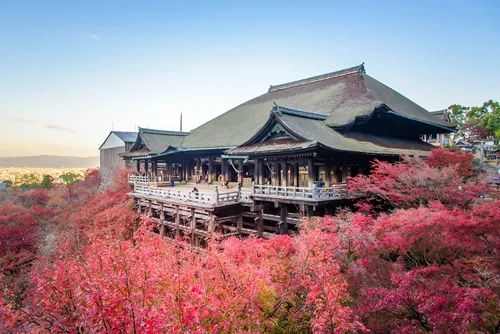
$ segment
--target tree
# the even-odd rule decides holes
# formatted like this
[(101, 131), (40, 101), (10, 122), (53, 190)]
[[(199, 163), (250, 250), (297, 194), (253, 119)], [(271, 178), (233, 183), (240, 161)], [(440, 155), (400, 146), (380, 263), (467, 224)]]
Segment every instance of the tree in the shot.
[(14, 187), (17, 187), (23, 189), (32, 189), (37, 188), (39, 187), (41, 182), (41, 178), (39, 174), (35, 173), (28, 173), (24, 174), (20, 174), (15, 177), (14, 183)]
[(478, 139), (494, 138), (496, 140), (500, 139), (500, 103), (489, 99), (489, 101), (484, 102), (482, 106), (467, 107), (455, 104), (450, 106), (448, 110), (451, 122), (457, 125), (457, 135), (460, 137)]
[(45, 174), (42, 179), (41, 184), (40, 182), (40, 187), (44, 189), (50, 189), (54, 187), (54, 179), (51, 175)]
[(82, 180), (82, 176), (79, 174), (71, 172), (67, 172), (63, 174), (60, 177), (64, 184), (73, 184), (81, 180)]

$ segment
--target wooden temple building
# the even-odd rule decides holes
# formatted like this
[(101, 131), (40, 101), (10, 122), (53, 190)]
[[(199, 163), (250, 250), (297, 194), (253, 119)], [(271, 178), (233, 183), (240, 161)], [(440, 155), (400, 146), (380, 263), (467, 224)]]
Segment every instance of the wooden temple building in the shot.
[(449, 133), (455, 131), (452, 124), (435, 116), (402, 95), (366, 74), (363, 64), (351, 68), (270, 87), (268, 92), (236, 107), (211, 120), (188, 133), (183, 132), (140, 129), (137, 139), (129, 151), (119, 155), (134, 161), (138, 172), (128, 178), (134, 189), (130, 194), (136, 201), (138, 211), (149, 215), (158, 222), (159, 233), (166, 235), (188, 235), (194, 243), (200, 243), (214, 231), (226, 236), (255, 234), (264, 237), (274, 234), (295, 233), (300, 217), (304, 215), (322, 215), (330, 213), (335, 207), (348, 205), (350, 199), (347, 189), (348, 178), (361, 173), (369, 174), (371, 160), (397, 161), (404, 155), (422, 157), (428, 155), (433, 146), (421, 140), (422, 135)]

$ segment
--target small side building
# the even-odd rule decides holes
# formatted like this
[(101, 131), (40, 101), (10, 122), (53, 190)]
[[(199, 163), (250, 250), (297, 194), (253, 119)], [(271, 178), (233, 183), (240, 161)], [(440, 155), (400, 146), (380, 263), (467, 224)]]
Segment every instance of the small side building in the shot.
[(110, 182), (117, 168), (127, 168), (132, 166), (130, 160), (124, 160), (119, 154), (129, 151), (137, 138), (137, 132), (111, 131), (105, 140), (99, 148), (100, 152), (100, 160), (101, 182)]

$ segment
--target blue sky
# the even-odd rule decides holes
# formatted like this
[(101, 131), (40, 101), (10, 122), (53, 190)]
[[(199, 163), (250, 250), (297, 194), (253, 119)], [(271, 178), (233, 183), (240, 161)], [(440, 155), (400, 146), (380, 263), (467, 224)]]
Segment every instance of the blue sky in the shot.
[(184, 117), (184, 129), (189, 130), (247, 100), (266, 92), (268, 86), (365, 63), (368, 74), (395, 89), (429, 110), (442, 109), (452, 104), (477, 105), (488, 99), (500, 100), (500, 1), (328, 1), (240, 2), (95, 1), (12, 1), (0, 1), (0, 141), (0, 156), (48, 154), (87, 156), (99, 154), (97, 148), (111, 129), (131, 131), (138, 126), (178, 130), (180, 111)]

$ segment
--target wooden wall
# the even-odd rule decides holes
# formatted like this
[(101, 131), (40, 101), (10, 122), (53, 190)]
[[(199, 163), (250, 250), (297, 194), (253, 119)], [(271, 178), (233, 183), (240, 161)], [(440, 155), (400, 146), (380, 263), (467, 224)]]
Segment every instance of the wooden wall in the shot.
[(106, 174), (107, 174), (109, 170), (115, 170), (119, 168), (128, 168), (132, 166), (132, 162), (130, 161), (125, 162), (122, 157), (118, 155), (127, 151), (133, 143), (127, 143), (126, 146), (117, 147), (105, 149), (100, 149), (100, 163), (101, 181)]

